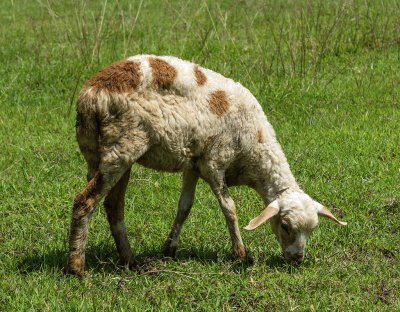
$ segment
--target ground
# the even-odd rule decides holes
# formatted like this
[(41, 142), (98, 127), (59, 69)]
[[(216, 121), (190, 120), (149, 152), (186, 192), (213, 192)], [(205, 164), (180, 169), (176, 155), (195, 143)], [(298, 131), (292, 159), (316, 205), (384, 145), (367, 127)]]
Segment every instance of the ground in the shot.
[[(400, 75), (399, 6), (397, 1), (271, 1), (101, 1), (20, 1), (1, 1), (0, 8), (0, 140), (2, 149), (0, 158), (0, 311), (27, 310), (201, 310), (342, 311), (399, 310), (400, 276), (399, 260), (400, 242), (400, 149)], [(67, 257), (67, 241), (73, 198), (85, 185), (86, 167), (75, 140), (75, 99), (85, 80), (102, 67), (120, 59), (140, 53), (177, 56), (200, 64), (241, 82), (256, 96), (276, 131), (295, 176), (304, 190), (349, 224), (342, 228), (323, 219), (309, 240), (305, 262), (299, 266), (288, 265), (281, 257), (279, 247), (268, 224), (253, 232), (242, 231), (244, 241), (256, 261), (251, 267), (237, 262), (230, 257), (230, 240), (223, 216), (208, 186), (204, 183), (199, 184), (192, 213), (184, 227), (176, 260), (161, 258), (160, 251), (174, 218), (180, 189), (180, 175), (158, 173), (134, 165), (126, 200), (126, 221), (129, 239), (141, 265), (140, 271), (131, 272), (118, 265), (118, 258), (102, 206), (98, 207), (92, 221), (87, 252), (87, 273), (82, 280), (64, 273)], [(239, 222), (242, 228), (263, 209), (262, 203), (253, 190), (242, 187), (231, 190), (238, 208)]]

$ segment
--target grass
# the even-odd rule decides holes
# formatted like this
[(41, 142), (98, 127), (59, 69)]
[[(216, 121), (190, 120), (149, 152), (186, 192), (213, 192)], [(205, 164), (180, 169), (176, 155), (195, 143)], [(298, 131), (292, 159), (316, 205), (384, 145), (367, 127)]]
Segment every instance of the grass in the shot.
[[(316, 311), (396, 311), (400, 309), (400, 269), (399, 265), (400, 239), (400, 154), (399, 150), (400, 90), (400, 6), (396, 0), (374, 1), (211, 1), (19, 1), (1, 1), (0, 8), (0, 138), (2, 150), (0, 154), (0, 311), (27, 310), (131, 310)], [(294, 173), (302, 187), (312, 196), (329, 207), (349, 225), (343, 228), (323, 220), (309, 241), (306, 262), (297, 268), (286, 263), (279, 256), (279, 247), (268, 225), (252, 233), (242, 231), (243, 239), (257, 260), (253, 266), (243, 265), (231, 259), (229, 235), (217, 203), (206, 184), (200, 182), (196, 195), (195, 205), (183, 231), (176, 261), (164, 259), (158, 253), (173, 221), (180, 188), (180, 175), (160, 173), (134, 166), (126, 201), (126, 220), (130, 241), (145, 269), (133, 273), (120, 267), (102, 207), (98, 207), (92, 221), (87, 253), (87, 276), (82, 280), (64, 274), (66, 259), (68, 230), (73, 198), (85, 185), (85, 165), (74, 138), (74, 107), (77, 94), (84, 81), (100, 68), (116, 60), (139, 53), (174, 55), (196, 62), (241, 82), (258, 98), (275, 129)], [(252, 190), (243, 187), (232, 190), (238, 209), (239, 221), (242, 227), (262, 209), (262, 202)]]

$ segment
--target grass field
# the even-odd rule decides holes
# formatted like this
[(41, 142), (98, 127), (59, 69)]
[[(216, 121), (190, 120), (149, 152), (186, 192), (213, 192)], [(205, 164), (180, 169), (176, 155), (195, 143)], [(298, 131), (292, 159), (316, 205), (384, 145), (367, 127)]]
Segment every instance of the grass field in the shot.
[[(123, 311), (177, 310), (226, 311), (400, 311), (400, 274), (400, 6), (397, 0), (367, 1), (280, 0), (250, 1), (106, 1), (7, 0), (0, 2), (0, 311), (110, 310)], [(98, 208), (92, 220), (87, 252), (87, 274), (82, 280), (64, 273), (67, 256), (67, 241), (73, 197), (85, 186), (86, 167), (75, 140), (75, 100), (84, 81), (105, 65), (128, 56), (142, 53), (174, 55), (200, 64), (241, 82), (258, 98), (275, 130), (298, 182), (314, 198), (327, 206), (349, 225), (342, 228), (323, 219), (309, 241), (305, 263), (293, 267), (282, 260), (279, 247), (268, 225), (253, 232), (242, 232), (243, 239), (257, 261), (249, 267), (231, 259), (230, 240), (223, 216), (208, 186), (203, 182), (199, 184), (193, 209), (183, 231), (176, 261), (161, 258), (160, 251), (174, 218), (180, 189), (181, 176), (156, 172), (134, 165), (126, 201), (126, 223), (130, 240), (139, 260), (145, 267), (140, 272), (132, 272), (118, 266), (118, 258), (102, 206)], [(232, 189), (241, 228), (263, 208), (261, 200), (252, 190), (242, 187)]]

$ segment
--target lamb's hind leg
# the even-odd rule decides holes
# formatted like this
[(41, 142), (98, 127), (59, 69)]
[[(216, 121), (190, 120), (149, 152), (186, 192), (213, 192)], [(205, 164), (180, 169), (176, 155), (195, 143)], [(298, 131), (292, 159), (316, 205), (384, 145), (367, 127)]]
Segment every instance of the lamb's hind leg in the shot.
[(80, 276), (83, 274), (85, 262), (85, 250), (89, 224), (93, 212), (96, 204), (101, 198), (104, 191), (104, 177), (98, 170), (90, 181), (89, 181), (84, 190), (77, 195), (74, 201), (72, 218), (70, 230), (69, 245), (69, 249), (68, 268), (69, 272), (76, 274)]
[(145, 151), (148, 145), (144, 144), (131, 145), (133, 151), (129, 156), (129, 152), (121, 150), (116, 153), (115, 146), (125, 146), (113, 144), (109, 149), (103, 147), (104, 155), (100, 161), (99, 167), (93, 178), (89, 182), (83, 191), (78, 194), (74, 202), (69, 241), (70, 246), (69, 251), (68, 268), (70, 272), (79, 275), (83, 274), (85, 262), (85, 250), (90, 219), (96, 205), (101, 198), (108, 194), (110, 190), (114, 187), (128, 169), (132, 166), (133, 162), (139, 158)]
[(131, 169), (128, 169), (121, 178), (115, 186), (111, 189), (109, 193), (105, 199), (104, 204), (106, 211), (108, 220), (113, 237), (114, 238), (121, 262), (124, 265), (128, 265), (131, 269), (134, 264), (134, 256), (127, 237), (125, 225), (124, 220), (124, 199), (127, 186), (129, 181), (130, 173)]
[(183, 224), (187, 218), (188, 215), (193, 204), (194, 197), (196, 185), (199, 177), (198, 174), (192, 171), (188, 171), (183, 173), (183, 184), (178, 206), (177, 214), (175, 219), (170, 233), (167, 239), (164, 244), (163, 251), (163, 255), (171, 257), (175, 257), (179, 237)]

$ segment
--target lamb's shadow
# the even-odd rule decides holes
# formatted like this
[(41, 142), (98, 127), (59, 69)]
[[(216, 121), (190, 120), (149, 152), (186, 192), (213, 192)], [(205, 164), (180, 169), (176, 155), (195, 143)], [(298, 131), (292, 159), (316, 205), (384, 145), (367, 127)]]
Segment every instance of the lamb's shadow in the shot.
[(270, 268), (278, 271), (283, 272), (290, 274), (300, 272), (305, 268), (311, 267), (315, 262), (315, 259), (312, 257), (306, 258), (306, 259), (303, 263), (299, 264), (292, 264), (286, 261), (283, 257), (283, 256), (276, 255), (272, 255), (265, 260), (265, 265)]
[[(178, 251), (176, 259), (166, 258), (162, 255), (159, 248), (149, 249), (142, 253), (137, 254), (135, 258), (137, 265), (138, 271), (145, 271), (156, 266), (160, 265), (160, 262), (177, 261), (196, 261), (206, 263), (212, 263), (230, 261), (234, 264), (238, 261), (232, 260), (229, 253), (224, 254), (211, 249), (200, 247), (192, 247)], [(50, 249), (43, 253), (33, 253), (21, 256), (17, 264), (17, 269), (20, 274), (29, 274), (36, 271), (61, 272), (65, 273), (68, 252), (67, 248)], [(113, 245), (105, 243), (90, 247), (86, 250), (86, 269), (111, 273), (119, 270), (126, 269), (119, 262), (117, 251)], [(246, 264), (242, 264), (243, 268)]]
[[(18, 271), (22, 274), (28, 274), (37, 271), (60, 272), (65, 272), (67, 261), (68, 248), (58, 248), (49, 250), (42, 253), (33, 253), (23, 256), (17, 265)], [(115, 251), (115, 247), (107, 244), (99, 244), (99, 245), (89, 248), (86, 253), (86, 267), (89, 268), (93, 267), (106, 268), (106, 270), (111, 271), (111, 267), (115, 269), (118, 265), (118, 260), (113, 254)], [(101, 261), (107, 259), (107, 262)]]
[[(231, 270), (238, 273), (244, 271), (254, 264), (239, 261), (232, 258), (230, 252), (218, 251), (204, 247), (194, 247), (186, 248), (178, 250), (176, 259), (166, 258), (162, 255), (159, 248), (149, 249), (142, 253), (137, 254), (135, 259), (137, 263), (138, 272), (151, 270), (161, 265), (165, 266), (167, 261), (197, 261), (203, 263), (219, 263), (228, 264)], [(28, 274), (38, 271), (43, 271), (65, 273), (67, 258), (67, 248), (60, 248), (58, 249), (53, 249), (43, 253), (34, 253), (22, 256), (17, 265), (17, 269), (20, 274)], [(101, 272), (114, 273), (118, 271), (126, 269), (118, 263), (119, 261), (115, 246), (110, 243), (105, 243), (89, 247), (86, 253), (86, 269)], [(284, 261), (282, 257), (275, 255), (267, 257), (260, 255), (257, 262), (288, 273), (297, 271), (297, 267), (289, 264)]]

